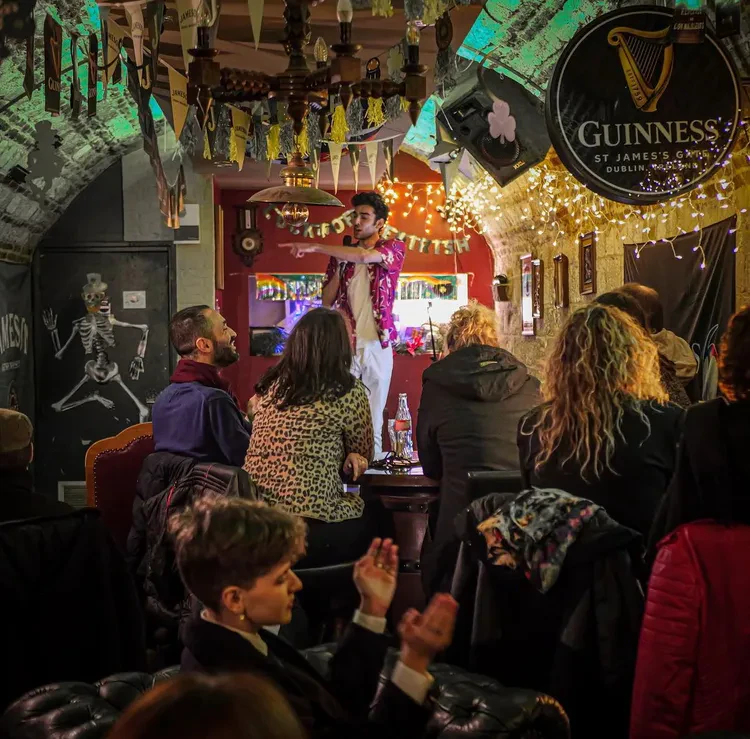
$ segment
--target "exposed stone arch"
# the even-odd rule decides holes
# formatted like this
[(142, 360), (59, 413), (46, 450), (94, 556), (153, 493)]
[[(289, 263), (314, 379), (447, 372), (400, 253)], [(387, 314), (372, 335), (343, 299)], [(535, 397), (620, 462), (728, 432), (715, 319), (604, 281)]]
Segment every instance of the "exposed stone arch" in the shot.
[[(45, 14), (50, 11), (64, 27), (63, 70), (70, 67), (70, 31), (75, 30), (85, 38), (91, 32), (99, 32), (98, 10), (91, 0), (78, 4), (78, 18), (61, 3), (37, 2), (36, 11), (35, 81), (39, 84), (30, 100), (22, 93), (25, 58), (24, 44), (18, 45), (0, 67), (0, 259), (25, 262), (30, 260), (35, 247), (75, 197), (102, 172), (131, 148), (139, 145), (140, 133), (136, 107), (124, 84), (109, 86), (106, 101), (100, 81), (97, 115), (90, 119), (82, 115), (77, 121), (71, 118), (69, 101), (70, 71), (63, 75), (62, 115), (54, 117), (44, 111), (43, 72), (43, 25)], [(35, 125), (44, 120), (50, 121), (61, 142), (57, 152), (62, 161), (61, 173), (40, 201), (29, 186), (13, 181), (14, 167), (26, 167), (29, 152), (35, 147)], [(87, 83), (87, 68), (79, 64), (79, 78), (85, 91)]]

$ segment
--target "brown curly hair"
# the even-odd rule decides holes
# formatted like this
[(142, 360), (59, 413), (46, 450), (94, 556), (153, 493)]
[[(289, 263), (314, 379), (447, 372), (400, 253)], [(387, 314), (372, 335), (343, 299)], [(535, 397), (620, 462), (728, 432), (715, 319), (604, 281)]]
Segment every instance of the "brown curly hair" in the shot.
[(543, 395), (546, 402), (541, 406), (539, 416), (531, 429), (522, 428), (522, 433), (537, 434), (541, 450), (535, 460), (536, 471), (540, 470), (560, 447), (570, 451), (560, 462), (562, 467), (572, 460), (576, 463), (584, 480), (592, 473), (598, 479), (606, 468), (612, 470), (611, 463), (618, 435), (624, 441), (621, 426), (626, 408), (634, 410), (650, 431), (650, 423), (635, 401), (651, 400), (666, 404), (668, 397), (661, 384), (657, 347), (636, 320), (618, 308), (592, 303), (572, 313), (557, 338), (546, 366), (546, 380), (543, 385)]
[(449, 323), (445, 329), (445, 340), (448, 350), (452, 352), (471, 345), (485, 345), (498, 347), (497, 316), (493, 310), (479, 303), (473, 299), (469, 304), (460, 308), (453, 313)]
[(750, 305), (743, 308), (733, 315), (729, 322), (728, 327), (721, 340), (719, 360), (719, 387), (724, 395), (729, 401), (750, 400)]

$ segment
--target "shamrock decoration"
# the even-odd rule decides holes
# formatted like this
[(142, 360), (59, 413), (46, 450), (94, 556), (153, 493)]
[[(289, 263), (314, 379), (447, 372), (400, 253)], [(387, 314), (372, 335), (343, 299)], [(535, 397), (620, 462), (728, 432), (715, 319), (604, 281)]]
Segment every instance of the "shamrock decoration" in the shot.
[(491, 112), (488, 114), (489, 132), (491, 137), (495, 139), (500, 139), (501, 144), (514, 141), (516, 137), (516, 119), (510, 115), (510, 107), (508, 103), (502, 100), (498, 100), (493, 103)]

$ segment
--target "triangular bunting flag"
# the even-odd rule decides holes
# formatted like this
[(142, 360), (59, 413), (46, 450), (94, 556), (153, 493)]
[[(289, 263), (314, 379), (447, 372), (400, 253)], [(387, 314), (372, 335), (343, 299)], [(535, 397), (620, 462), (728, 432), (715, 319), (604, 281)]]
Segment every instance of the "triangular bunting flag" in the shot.
[(45, 55), (44, 59), (45, 79), (45, 111), (55, 116), (60, 114), (61, 90), (62, 38), (62, 26), (48, 13), (44, 25), (44, 49)]
[(108, 54), (109, 50), (108, 25), (109, 7), (104, 6), (98, 8), (100, 16), (101, 39), (102, 45), (102, 75), (103, 85), (106, 98), (106, 90), (109, 80), (110, 72)]
[(105, 79), (105, 96), (106, 94), (106, 84), (108, 80), (114, 83), (120, 82), (122, 78), (122, 68), (120, 54), (121, 45), (126, 34), (124, 30), (115, 22), (110, 20), (107, 24), (107, 50), (106, 55), (108, 59), (107, 67), (104, 71)]
[(441, 162), (439, 165), (446, 197), (450, 194), (453, 183), (458, 172), (458, 168), (460, 161), (458, 158), (447, 162)]
[(187, 101), (187, 78), (168, 65), (168, 71), (173, 127), (176, 139), (179, 140), (186, 120), (189, 108)]
[(386, 173), (388, 180), (392, 182), (394, 179), (394, 168), (393, 145), (393, 139), (390, 139), (383, 142), (383, 149), (386, 167)]
[(97, 75), (98, 53), (98, 40), (96, 34), (93, 33), (89, 35), (88, 57), (88, 76), (87, 99), (87, 116), (92, 117), (96, 115), (97, 109)]
[(32, 10), (32, 17), (30, 33), (26, 40), (26, 53), (25, 72), (23, 85), (24, 91), (30, 101), (31, 100), (35, 84), (34, 77), (34, 62), (35, 40), (35, 24)]
[(339, 143), (330, 142), (328, 143), (334, 186), (334, 192), (337, 193), (340, 167), (343, 146)]
[(230, 145), (230, 161), (237, 162), (239, 171), (242, 170), (246, 152), (250, 118), (248, 113), (231, 105), (230, 107), (232, 122)]
[(349, 144), (349, 154), (353, 172), (355, 191), (358, 191), (359, 187), (359, 174), (360, 154), (360, 150), (358, 146)]
[(71, 72), (70, 100), (71, 108), (71, 117), (76, 120), (80, 115), (83, 97), (80, 87), (80, 83), (78, 73), (78, 44), (80, 36), (76, 31), (72, 31), (70, 35)]
[(151, 77), (152, 81), (156, 81), (158, 74), (158, 67), (160, 38), (163, 22), (165, 10), (165, 2), (157, 1), (159, 2), (150, 2), (146, 5), (145, 12), (145, 23), (148, 30), (151, 55)]
[(315, 187), (318, 188), (319, 187), (320, 173), (320, 148), (314, 148), (311, 155), (312, 158), (313, 168), (315, 175)]
[(248, 4), (252, 31), (256, 51), (257, 51), (260, 40), (261, 31), (264, 8), (264, 0), (248, 0)]
[(184, 63), (186, 72), (188, 70), (188, 66), (192, 59), (189, 50), (196, 47), (197, 39), (197, 30), (200, 12), (201, 0), (176, 0)]
[(377, 186), (377, 168), (378, 146), (378, 142), (375, 141), (365, 143), (365, 148), (368, 166), (373, 189)]
[(137, 69), (139, 82), (143, 85), (143, 62), (144, 56), (143, 51), (144, 21), (143, 10), (140, 5), (125, 5), (125, 12), (130, 28), (134, 52), (135, 62)]

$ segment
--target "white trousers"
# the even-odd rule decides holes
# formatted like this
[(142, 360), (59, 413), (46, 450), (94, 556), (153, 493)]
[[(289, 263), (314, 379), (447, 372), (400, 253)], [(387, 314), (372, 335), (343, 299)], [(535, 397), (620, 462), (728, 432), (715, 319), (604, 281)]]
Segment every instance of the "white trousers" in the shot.
[(374, 455), (376, 459), (382, 456), (382, 448), (383, 416), (388, 396), (393, 367), (393, 351), (390, 345), (384, 349), (378, 340), (373, 340), (357, 346), (352, 365), (352, 372), (368, 389), (374, 436)]

